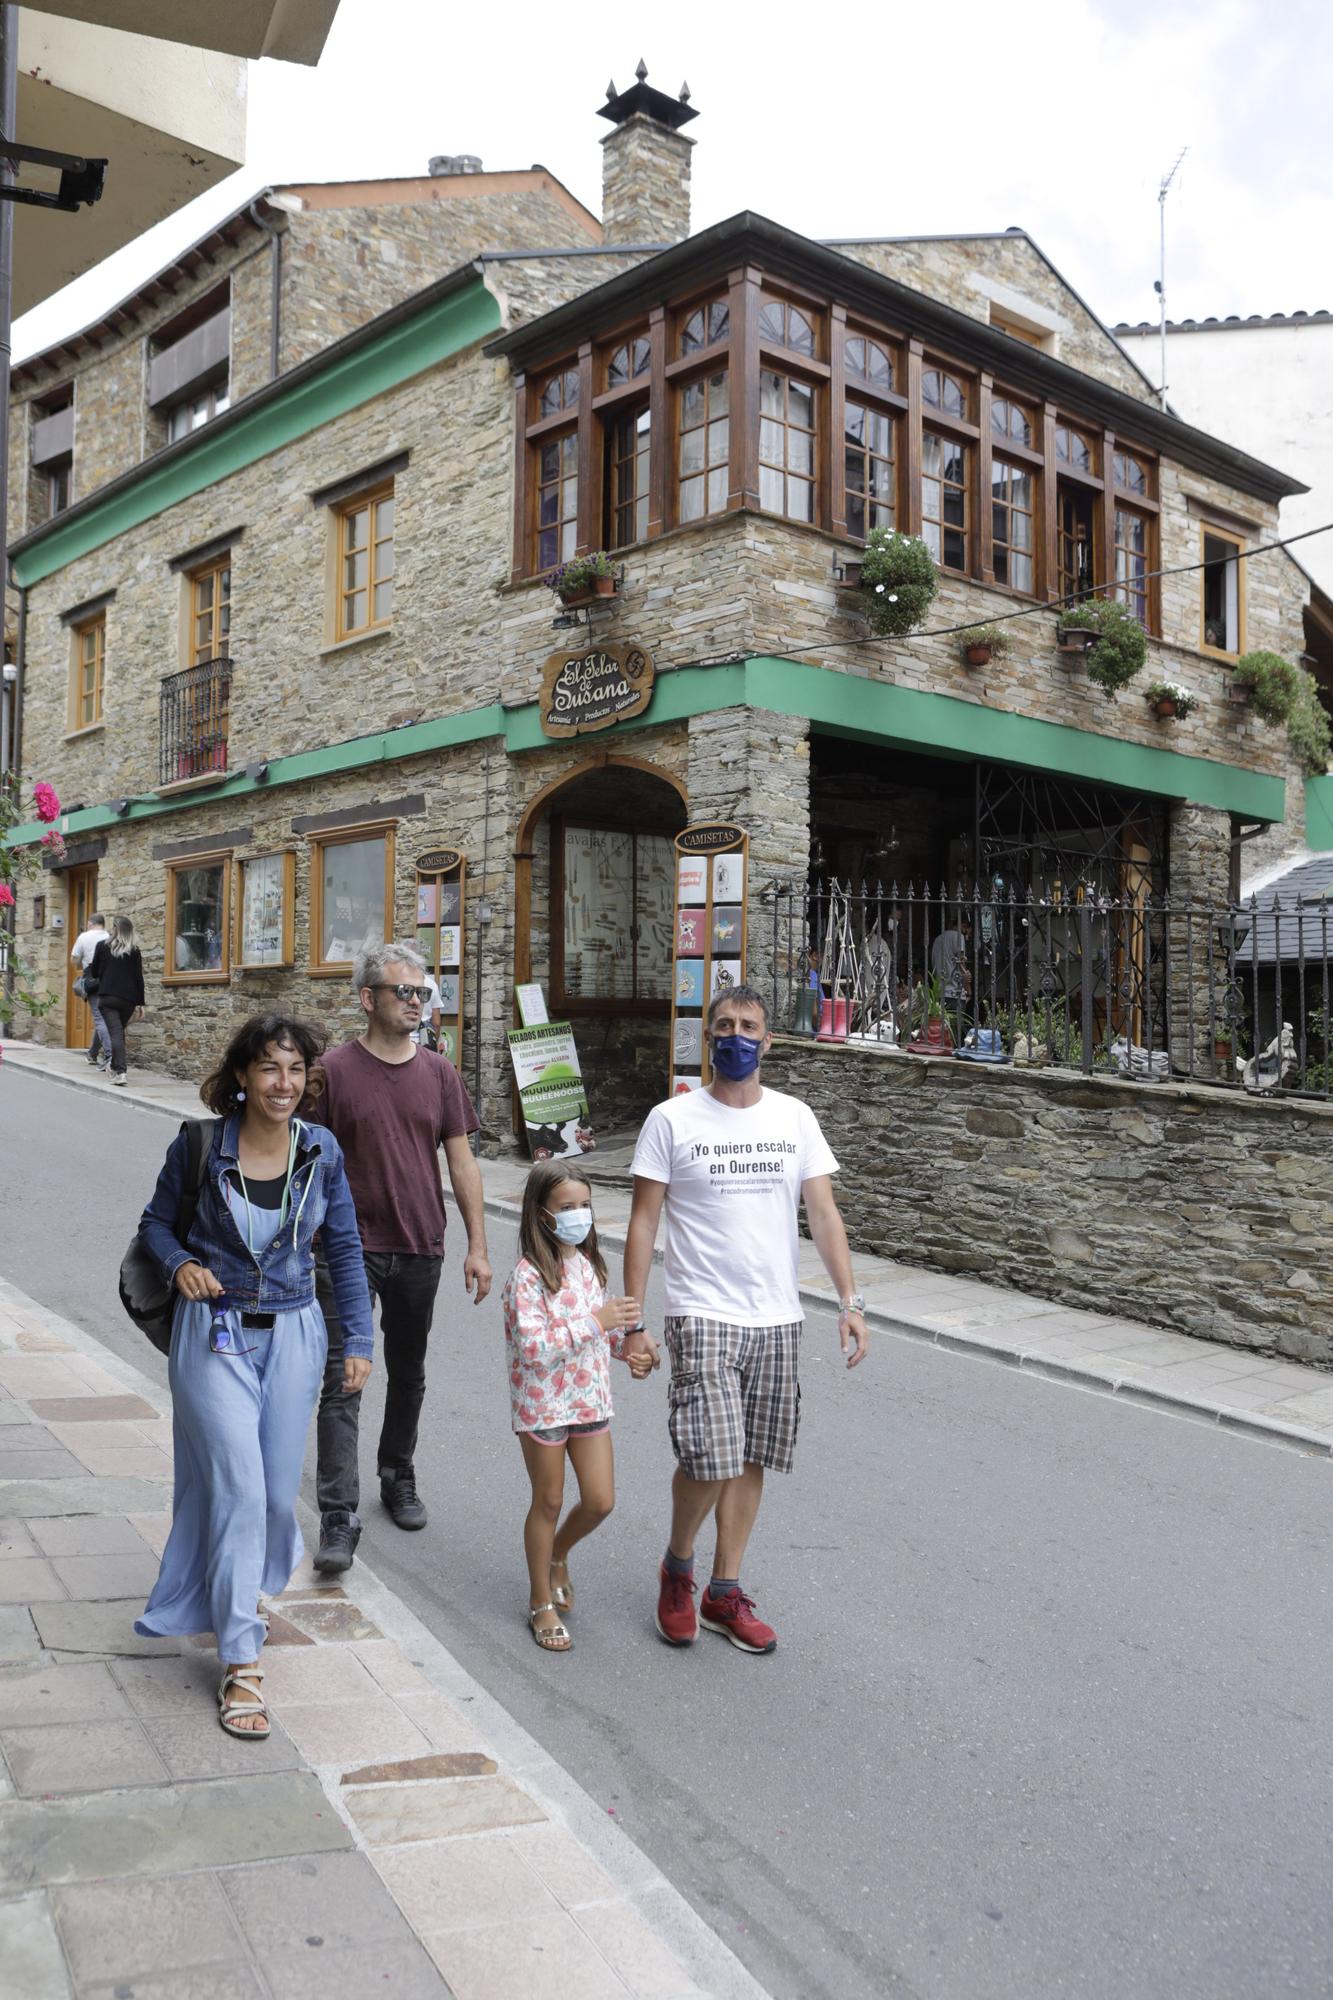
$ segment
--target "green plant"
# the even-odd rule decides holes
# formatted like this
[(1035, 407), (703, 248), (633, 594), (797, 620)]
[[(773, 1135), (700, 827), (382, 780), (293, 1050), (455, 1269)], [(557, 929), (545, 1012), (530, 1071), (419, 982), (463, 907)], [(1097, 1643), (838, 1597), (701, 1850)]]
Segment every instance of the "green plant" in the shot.
[[(54, 997), (43, 998), (35, 989), (35, 969), (22, 954), (9, 928), (17, 911), (17, 889), (24, 882), (40, 875), (41, 850), (62, 854), (65, 842), (53, 823), (60, 815), (60, 801), (50, 786), (42, 782), (33, 787), (30, 815), (26, 812), (16, 778), (0, 776), (0, 1023), (8, 1024), (19, 1007), (38, 1018), (57, 1004)], [(38, 840), (16, 847), (7, 842), (11, 831), (31, 817), (47, 825), (49, 830)]]
[(1153, 706), (1166, 701), (1174, 704), (1175, 715), (1183, 718), (1198, 706), (1198, 697), (1183, 684), (1167, 680), (1154, 680), (1148, 683), (1144, 691), (1145, 697)]
[(1289, 719), (1299, 697), (1300, 671), (1296, 665), (1274, 652), (1261, 650), (1247, 653), (1237, 661), (1233, 677), (1238, 684), (1249, 689), (1249, 706), (1261, 720), (1274, 726)]
[(1317, 682), (1309, 670), (1299, 669), (1297, 695), (1287, 722), (1289, 744), (1307, 773), (1317, 776), (1326, 773), (1333, 745), (1333, 732), (1329, 718), (1320, 701)]
[(1307, 1090), (1333, 1093), (1333, 1024), (1330, 1020), (1330, 1009), (1320, 1007), (1309, 1011), (1307, 1024), (1306, 1059), (1299, 1087)]
[(877, 635), (884, 637), (904, 636), (922, 623), (938, 590), (936, 564), (924, 540), (878, 527), (870, 532), (861, 562), (861, 589), (866, 618)]
[(1129, 608), (1117, 600), (1088, 599), (1059, 612), (1059, 630), (1091, 630), (1097, 635), (1085, 656), (1089, 677), (1100, 686), (1109, 699), (1114, 699), (1142, 668), (1147, 656), (1146, 636), (1142, 626)]
[(960, 643), (965, 651), (973, 648), (986, 647), (995, 658), (1004, 657), (1010, 650), (1012, 642), (1011, 636), (1005, 627), (994, 624), (981, 624), (965, 629), (960, 635)]
[(910, 1013), (910, 1024), (915, 1030), (924, 1027), (929, 1021), (943, 1017), (947, 1011), (942, 978), (935, 973), (926, 974), (924, 984), (918, 980), (913, 992)]
[(611, 559), (605, 552), (597, 551), (570, 560), (553, 571), (549, 579), (550, 587), (561, 597), (577, 595), (592, 589), (594, 579), (614, 576)]

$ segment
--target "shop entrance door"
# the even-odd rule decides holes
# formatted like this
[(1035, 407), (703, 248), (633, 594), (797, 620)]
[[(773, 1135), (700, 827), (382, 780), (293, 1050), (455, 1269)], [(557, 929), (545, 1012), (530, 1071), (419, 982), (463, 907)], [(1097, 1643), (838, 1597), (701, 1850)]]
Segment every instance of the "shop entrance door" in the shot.
[(91, 1012), (86, 1002), (73, 992), (73, 987), (80, 970), (68, 957), (75, 940), (88, 925), (97, 904), (97, 868), (96, 863), (67, 870), (66, 922), (67, 928), (64, 948), (66, 955), (65, 1042), (66, 1047), (87, 1047), (91, 1041), (93, 1026)]

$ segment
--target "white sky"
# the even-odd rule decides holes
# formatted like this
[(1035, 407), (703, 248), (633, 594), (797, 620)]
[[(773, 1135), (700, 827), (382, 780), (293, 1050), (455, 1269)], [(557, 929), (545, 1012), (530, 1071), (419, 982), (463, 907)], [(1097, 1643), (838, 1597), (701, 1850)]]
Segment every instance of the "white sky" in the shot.
[(478, 153), (488, 169), (545, 165), (594, 211), (600, 211), (600, 105), (609, 74), (625, 89), (642, 54), (654, 84), (674, 95), (687, 78), (696, 110), (693, 223), (698, 229), (748, 207), (812, 237), (960, 233), (1024, 226), (1106, 322), (1156, 317), (1159, 182), (1183, 145), (1190, 149), (1168, 204), (1168, 304), (1171, 317), (1333, 308), (1333, 11), (1324, 0), (972, 0), (790, 8), (685, 0), (649, 11), (638, 26), (603, 4), (460, 6), (449, 0), (343, 0), (318, 69), (267, 62), (251, 66), (247, 168), (16, 323), (14, 353), (21, 358), (95, 318), (267, 182), (422, 174), (431, 153)]

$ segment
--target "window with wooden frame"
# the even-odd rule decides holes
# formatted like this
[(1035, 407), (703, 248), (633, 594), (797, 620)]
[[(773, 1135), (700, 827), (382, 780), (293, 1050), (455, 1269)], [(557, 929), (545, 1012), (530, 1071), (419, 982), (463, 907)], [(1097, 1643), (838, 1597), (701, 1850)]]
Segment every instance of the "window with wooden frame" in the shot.
[(185, 398), (170, 407), (166, 414), (167, 442), (173, 443), (190, 434), (230, 407), (228, 378), (224, 378), (207, 388)]
[(46, 472), (47, 490), (47, 516), (53, 518), (67, 510), (70, 504), (72, 480), (72, 458), (66, 458), (51, 465)]
[(814, 359), (816, 352), (816, 323), (810, 312), (788, 301), (766, 294), (761, 299), (759, 311), (759, 336), (761, 343), (786, 349), (790, 352)]
[(651, 344), (648, 335), (639, 335), (619, 343), (612, 350), (607, 359), (606, 384), (607, 389), (623, 387), (648, 374), (651, 366)]
[(680, 522), (696, 520), (725, 511), (729, 489), (730, 423), (730, 382), (726, 367), (691, 378), (677, 391), (677, 511)]
[(359, 950), (386, 942), (393, 936), (395, 836), (393, 825), (367, 826), (311, 838), (311, 925), (309, 970), (312, 976), (347, 976)]
[(607, 503), (605, 545), (609, 548), (621, 548), (648, 538), (650, 493), (651, 417), (647, 402), (617, 410), (608, 425), (606, 463), (607, 471)]
[(1141, 624), (1146, 627), (1149, 621), (1149, 597), (1148, 574), (1151, 567), (1151, 526), (1149, 517), (1139, 510), (1122, 505), (1117, 501), (1114, 508), (1114, 596), (1129, 607)]
[(225, 854), (191, 858), (167, 866), (165, 984), (227, 983), (230, 976), (230, 924), (231, 856)]
[(548, 418), (562, 413), (576, 411), (579, 403), (579, 373), (576, 366), (564, 365), (547, 376), (540, 389), (538, 397), (538, 413), (540, 418)]
[(237, 863), (236, 928), (233, 958), (236, 969), (243, 971), (293, 967), (294, 961), (295, 852), (286, 850), (249, 858)]
[(680, 357), (684, 358), (728, 340), (730, 336), (730, 307), (728, 298), (724, 295), (687, 309), (681, 316), (679, 324), (678, 349)]
[(816, 518), (816, 472), (817, 466), (816, 391), (813, 385), (789, 374), (765, 367), (760, 370), (759, 498), (764, 510), (796, 520), (813, 523)]
[(231, 573), (231, 555), (229, 551), (189, 575), (189, 606), (188, 666), (229, 657)]
[(68, 728), (71, 733), (96, 726), (103, 721), (105, 652), (106, 648), (106, 615), (104, 611), (73, 628), (68, 711)]
[(921, 533), (939, 566), (963, 572), (968, 568), (968, 549), (971, 523), (969, 501), (969, 450), (964, 443), (927, 429), (922, 435)]
[(897, 521), (900, 407), (893, 399), (898, 381), (898, 362), (890, 345), (867, 334), (851, 332), (844, 338), (844, 382), (842, 464), (833, 475), (843, 480), (843, 513), (848, 535), (863, 541), (874, 528), (892, 529)]
[(934, 410), (947, 417), (967, 418), (968, 413), (968, 399), (967, 386), (961, 378), (943, 369), (931, 367), (923, 370), (921, 392), (923, 409)]
[(1201, 650), (1233, 657), (1245, 650), (1245, 623), (1243, 541), (1239, 537), (1218, 528), (1207, 526), (1201, 529), (1201, 551), (1204, 567), (1201, 573)]
[(337, 545), (335, 593), (335, 642), (387, 627), (392, 621), (394, 601), (395, 550), (394, 545), (395, 493), (393, 481), (344, 501), (334, 511)]
[(543, 439), (536, 449), (536, 487), (537, 509), (536, 566), (539, 572), (550, 570), (574, 557), (577, 548), (579, 489), (579, 453), (577, 432), (571, 429), (556, 437)]
[(1097, 474), (1097, 453), (1091, 440), (1081, 429), (1065, 420), (1054, 425), (1054, 474), (1056, 478), (1056, 548), (1057, 594), (1061, 600), (1073, 600), (1093, 593), (1101, 584), (1103, 563), (1100, 552), (1101, 481)]
[(991, 404), (991, 431), (994, 439), (1016, 443), (1030, 449), (1033, 441), (1033, 419), (1024, 406), (1001, 395), (994, 395)]
[(1075, 427), (1068, 424), (1058, 424), (1054, 430), (1056, 467), (1068, 467), (1078, 472), (1092, 473), (1096, 470), (1093, 448), (1088, 437)]
[(995, 581), (1031, 595), (1035, 590), (1036, 501), (1037, 477), (1031, 467), (991, 454), (991, 497), (992, 567)]
[(871, 394), (878, 390), (893, 392), (897, 385), (897, 366), (893, 352), (887, 345), (868, 336), (849, 333), (844, 342), (844, 366), (849, 388), (853, 393), (862, 387)]
[(665, 1015), (670, 1009), (674, 932), (675, 853), (672, 836), (663, 829), (636, 827), (620, 821), (556, 819), (551, 828), (551, 1001), (556, 1013), (626, 1013)]

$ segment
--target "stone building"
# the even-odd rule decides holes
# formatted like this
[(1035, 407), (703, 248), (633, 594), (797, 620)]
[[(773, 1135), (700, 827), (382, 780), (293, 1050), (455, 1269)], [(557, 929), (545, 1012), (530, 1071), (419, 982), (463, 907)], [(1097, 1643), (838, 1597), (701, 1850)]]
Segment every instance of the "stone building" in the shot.
[[(1305, 586), (1295, 566), (1262, 548), (1297, 481), (1160, 410), (1147, 380), (1025, 234), (817, 244), (751, 212), (690, 234), (688, 102), (656, 91), (643, 75), (605, 105), (603, 222), (542, 171), (489, 175), (455, 160), (421, 181), (269, 190), (96, 326), (16, 370), (14, 575), (22, 595), (22, 770), (60, 791), (68, 853), (45, 881), (41, 928), (25, 892), (18, 931), (62, 1003), (37, 1030), (76, 1044), (87, 1031), (67, 982), (68, 944), (90, 905), (132, 911), (145, 942), (150, 1007), (133, 1043), (141, 1059), (194, 1075), (241, 1016), (278, 997), (343, 1030), (355, 1022), (348, 965), (361, 936), (423, 933), (451, 984), (456, 1053), (494, 1144), (513, 1132), (506, 1045), (515, 981), (541, 980), (554, 1017), (572, 1020), (600, 1125), (622, 1123), (663, 1093), (672, 972), (670, 838), (688, 821), (727, 817), (749, 829), (751, 971), (769, 976), (773, 885), (805, 883), (813, 854), (840, 876), (876, 872), (891, 836), (897, 873), (938, 882), (973, 873), (997, 838), (1034, 883), (1051, 858), (1113, 892), (1128, 879), (1225, 900), (1241, 831), (1278, 823), (1300, 839), (1305, 787), (1284, 739), (1230, 698), (1229, 671), (1243, 645), (1299, 655)], [(1150, 672), (1187, 682), (1199, 699), (1189, 718), (1163, 723), (1133, 688), (1112, 703), (1056, 647), (1054, 601), (1086, 588), (1117, 591), (1147, 627)], [(925, 635), (872, 640), (846, 569), (880, 523), (926, 539), (942, 580)], [(595, 734), (560, 734), (542, 694), (559, 647), (652, 661), (648, 705)], [(615, 594), (563, 615), (547, 584), (556, 563), (601, 548), (614, 559)], [(1021, 610), (1009, 656), (978, 671), (963, 662), (956, 627)], [(55, 487), (47, 426), (71, 407), (68, 487)], [(1197, 561), (1203, 527), (1224, 547), (1215, 573), (1162, 574)], [(1220, 588), (1229, 620), (1204, 643), (1202, 593)]]

